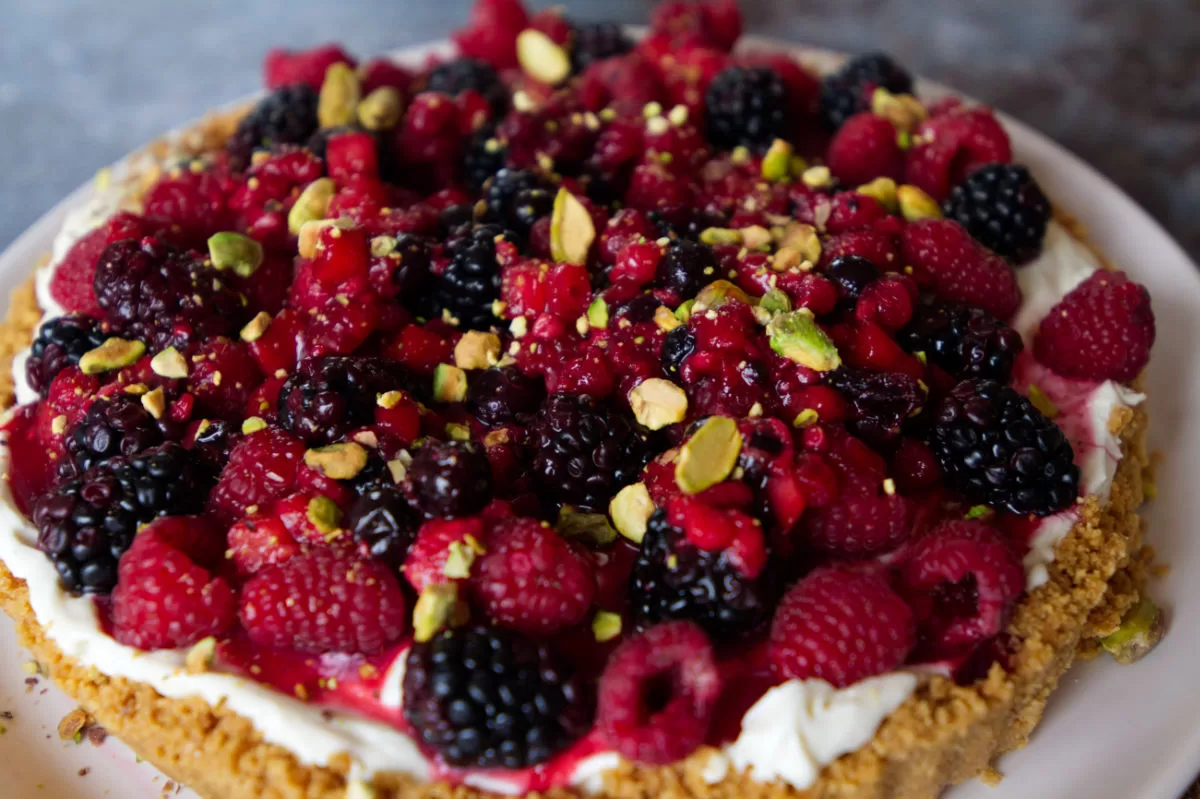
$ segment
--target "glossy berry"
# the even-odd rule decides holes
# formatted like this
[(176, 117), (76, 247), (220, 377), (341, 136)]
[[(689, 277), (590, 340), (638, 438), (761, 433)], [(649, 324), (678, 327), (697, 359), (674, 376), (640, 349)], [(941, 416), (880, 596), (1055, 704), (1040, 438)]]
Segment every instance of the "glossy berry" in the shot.
[(1003, 163), (987, 165), (975, 171), (952, 189), (944, 204), (946, 216), (959, 222), (984, 246), (1015, 263), (1023, 263), (1035, 257), (1041, 250), (1051, 212), (1050, 203), (1026, 166)]
[(313, 444), (334, 443), (353, 427), (373, 421), (377, 396), (388, 391), (403, 389), (406, 378), (403, 368), (393, 362), (377, 358), (354, 356), (328, 356), (303, 360), (280, 388), (277, 404), (278, 419), (282, 427), (303, 440)]
[(1016, 358), (1023, 349), (1022, 339), (1017, 332), (982, 309), (953, 303), (926, 302), (917, 307), (911, 321), (898, 336), (899, 343), (911, 352), (923, 352), (929, 362), (937, 365), (957, 379), (986, 378), (1008, 383)]
[(728, 67), (715, 76), (704, 95), (706, 137), (716, 148), (727, 149), (743, 146), (762, 152), (777, 138), (788, 138), (787, 120), (788, 116), (787, 89), (778, 73), (768, 67)]
[(45, 396), (54, 377), (65, 368), (76, 364), (85, 353), (103, 343), (109, 335), (94, 318), (78, 313), (69, 313), (46, 321), (40, 326), (31, 346), (30, 354), (26, 362), (26, 377), (31, 388)]
[(495, 173), (484, 186), (483, 199), (485, 206), (483, 222), (501, 225), (505, 228), (514, 232), (522, 239), (528, 236), (530, 230), (537, 219), (550, 213), (554, 203), (554, 194), (549, 184), (531, 170), (504, 168)]
[(608, 22), (579, 25), (575, 27), (571, 51), (571, 58), (574, 72), (582, 72), (593, 63), (627, 53), (633, 48), (633, 43), (619, 24)]
[(828, 266), (826, 272), (829, 279), (837, 287), (840, 297), (851, 304), (858, 298), (866, 287), (880, 277), (880, 272), (873, 262), (862, 256), (856, 255), (843, 255), (834, 259)]
[(681, 301), (695, 296), (703, 287), (717, 278), (717, 265), (715, 256), (710, 247), (684, 238), (670, 243), (656, 267), (655, 280), (656, 285), (674, 292)]
[(137, 398), (131, 395), (121, 394), (108, 399), (100, 398), (91, 405), (86, 416), (70, 431), (65, 446), (75, 468), (75, 473), (82, 473), (96, 465), (117, 456), (130, 456), (162, 442), (163, 436), (154, 419)]
[(232, 447), (208, 502), (208, 510), (226, 523), (230, 523), (259, 507), (290, 492), (292, 488), (306, 448), (302, 442), (278, 428), (271, 427), (246, 435)]
[(852, 116), (870, 108), (871, 95), (875, 88), (884, 88), (894, 94), (912, 93), (913, 83), (911, 75), (887, 55), (880, 53), (873, 53), (857, 56), (836, 72), (826, 77), (822, 83), (820, 95), (821, 116), (828, 130), (836, 130)]
[(462, 629), (445, 629), (427, 642), (413, 644), (406, 656), (403, 691), (405, 717), (423, 745), (435, 751), (451, 766), (502, 769), (522, 769), (545, 762), (585, 733), (592, 722), (592, 701), (584, 685), (571, 667), (548, 647), (497, 628), (479, 626)]
[(462, 179), (471, 189), (479, 191), (488, 180), (505, 166), (506, 150), (503, 144), (496, 136), (494, 125), (485, 125), (472, 134), (465, 147), (462, 162)]
[(925, 403), (926, 392), (915, 377), (902, 372), (885, 372), (844, 366), (828, 375), (829, 384), (841, 392), (849, 407), (851, 428), (859, 436), (875, 443), (891, 440), (900, 434), (904, 424), (921, 410)]
[(401, 565), (416, 535), (418, 524), (418, 516), (408, 502), (402, 490), (388, 476), (368, 481), (359, 487), (358, 495), (346, 513), (344, 523), (371, 556), (394, 566)]
[(317, 129), (317, 91), (304, 83), (278, 87), (259, 101), (251, 111), (241, 119), (235, 132), (228, 142), (227, 147), (235, 163), (243, 168), (247, 165), (254, 150), (260, 148), (270, 148), (283, 144), (304, 144)]
[(1002, 321), (1011, 318), (1020, 304), (1021, 294), (1013, 268), (1003, 259), (985, 250), (955, 221), (943, 219), (926, 219), (908, 224), (900, 234), (904, 264), (911, 265), (916, 282), (928, 288), (940, 299), (980, 307)]
[(508, 91), (494, 68), (486, 62), (471, 57), (460, 57), (440, 64), (432, 69), (427, 76), (424, 90), (454, 96), (469, 90), (477, 92), (486, 100), (496, 116), (502, 115), (508, 104)]
[(481, 423), (490, 426), (498, 426), (527, 421), (529, 416), (537, 410), (544, 396), (543, 386), (537, 378), (528, 376), (513, 367), (494, 367), (472, 375), (468, 391), (467, 406)]
[(939, 459), (948, 484), (960, 491), (969, 501), (1007, 510), (1015, 514), (1045, 516), (1072, 506), (1077, 498), (1079, 483), (1079, 467), (1075, 465), (1073, 449), (1058, 426), (1048, 419), (1027, 399), (1005, 385), (985, 380), (968, 380), (960, 383), (945, 397), (933, 414), (929, 442)]
[(663, 341), (661, 358), (663, 372), (672, 379), (679, 379), (680, 369), (685, 360), (696, 350), (696, 339), (694, 335), (686, 325), (681, 325), (668, 332)]
[(475, 444), (467, 442), (440, 442), (430, 440), (417, 451), (408, 470), (408, 483), (413, 503), (427, 518), (453, 518), (473, 515), (483, 509), (491, 498), (491, 473), (486, 456)]
[(496, 237), (511, 237), (497, 225), (485, 225), (475, 229), (467, 239), (456, 242), (450, 249), (451, 260), (436, 282), (430, 300), (432, 317), (440, 318), (446, 315), (457, 321), (461, 329), (487, 330), (500, 324), (492, 312), (493, 303), (500, 297), (501, 277), (496, 252)]

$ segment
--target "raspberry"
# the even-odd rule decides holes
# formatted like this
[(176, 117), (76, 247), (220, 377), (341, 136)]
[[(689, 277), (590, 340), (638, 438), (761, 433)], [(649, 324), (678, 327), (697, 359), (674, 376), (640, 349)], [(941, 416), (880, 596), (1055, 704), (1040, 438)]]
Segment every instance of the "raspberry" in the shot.
[(899, 256), (893, 236), (883, 232), (871, 229), (862, 229), (843, 233), (831, 236), (823, 242), (820, 266), (825, 270), (837, 258), (847, 255), (855, 255), (868, 259), (879, 271), (896, 271), (899, 267)]
[(491, 498), (491, 472), (485, 455), (475, 444), (468, 442), (440, 442), (430, 440), (418, 450), (408, 470), (408, 485), (413, 503), (427, 518), (451, 518), (469, 516), (481, 511)]
[(224, 337), (217, 337), (204, 341), (197, 354), (203, 357), (192, 367), (187, 382), (188, 390), (194, 397), (198, 412), (210, 418), (240, 419), (252, 391), (261, 383), (262, 378), (258, 366), (247, 345), (240, 341), (232, 341)]
[(320, 89), (329, 66), (338, 63), (345, 63), (352, 67), (356, 65), (355, 59), (344, 51), (340, 46), (331, 43), (301, 51), (289, 51), (278, 48), (269, 51), (264, 61), (264, 82), (268, 89), (276, 89), (290, 85), (305, 84), (313, 89)]
[(979, 520), (946, 521), (932, 530), (916, 545), (900, 570), (905, 587), (924, 614), (920, 622), (923, 643), (936, 657), (959, 652), (999, 633), (1006, 625), (1016, 602), (1025, 589), (1025, 577), (1021, 561), (999, 532)]
[(90, 407), (86, 415), (70, 432), (66, 441), (66, 448), (75, 470), (66, 470), (66, 474), (82, 473), (99, 464), (118, 456), (131, 456), (162, 442), (163, 436), (154, 419), (135, 396), (120, 393), (110, 398), (98, 398)]
[(144, 217), (155, 225), (169, 231), (172, 242), (203, 249), (207, 238), (213, 234), (231, 228), (232, 222), (227, 205), (228, 182), (213, 170), (192, 168), (204, 166), (202, 161), (169, 170), (147, 191), (143, 199)]
[(716, 75), (704, 95), (706, 137), (715, 147), (728, 150), (738, 146), (745, 146), (760, 152), (764, 150), (777, 138), (787, 138), (787, 89), (779, 75), (769, 67), (729, 67)]
[(658, 625), (623, 641), (611, 655), (600, 679), (597, 706), (597, 725), (607, 744), (629, 760), (648, 764), (665, 764), (682, 760), (704, 743), (723, 682), (708, 638), (697, 624), (687, 621), (674, 621)]
[(529, 18), (519, 0), (479, 0), (472, 7), (467, 25), (454, 31), (452, 37), (461, 52), (465, 55), (483, 60), (497, 69), (504, 69), (518, 66), (516, 55), (516, 37), (528, 24)]
[(181, 251), (152, 238), (145, 238), (140, 241), (130, 239), (117, 242), (106, 248), (97, 262), (94, 285), (97, 300), (112, 323), (121, 327), (126, 335), (140, 339), (154, 346), (181, 345), (236, 331), (245, 319), (243, 297), (214, 278), (219, 275), (195, 253)]
[(239, 617), (251, 641), (258, 645), (293, 649), (317, 654), (332, 651), (372, 655), (399, 638), (407, 628), (407, 607), (400, 586), (390, 567), (378, 562), (353, 560), (320, 549), (262, 569), (245, 584), (240, 598)]
[(475, 58), (463, 57), (444, 62), (433, 68), (426, 77), (425, 86), (422, 91), (436, 92), (452, 97), (469, 90), (475, 91), (487, 101), (496, 117), (502, 116), (508, 104), (508, 92), (496, 71), (488, 64)]
[(26, 377), (31, 387), (45, 398), (54, 378), (63, 370), (78, 363), (85, 353), (101, 345), (108, 336), (108, 331), (94, 319), (79, 313), (68, 313), (42, 323), (32, 343), (30, 354), (26, 362)]
[(898, 341), (910, 352), (924, 352), (928, 360), (958, 379), (977, 377), (992, 379), (1005, 384), (1010, 379), (1015, 361), (1025, 345), (1017, 332), (982, 309), (951, 303), (926, 302), (919, 305), (911, 321), (898, 337)]
[(140, 237), (146, 233), (146, 223), (139, 217), (126, 212), (119, 212), (102, 225), (79, 239), (65, 254), (54, 270), (49, 287), (50, 296), (67, 311), (76, 311), (93, 317), (103, 317), (103, 310), (97, 300), (93, 286), (98, 259), (109, 245), (120, 240)]
[(999, 320), (1008, 320), (1020, 304), (1021, 294), (1012, 267), (1001, 258), (985, 252), (958, 223), (942, 219), (925, 219), (907, 225), (902, 231), (901, 240), (904, 262), (912, 266), (918, 283), (929, 287), (939, 299), (983, 308)]
[(849, 185), (865, 184), (877, 177), (901, 178), (904, 156), (898, 144), (896, 131), (892, 124), (885, 119), (870, 112), (862, 112), (851, 117), (840, 127), (830, 143), (826, 156), (830, 170), (835, 177)]
[(810, 573), (785, 594), (774, 617), (767, 652), (778, 674), (785, 679), (822, 679), (840, 688), (895, 669), (904, 663), (915, 644), (915, 628), (913, 612), (901, 597), (892, 589), (883, 573), (846, 567), (828, 567)]
[(301, 543), (294, 538), (279, 514), (273, 508), (271, 512), (255, 514), (233, 525), (227, 533), (228, 555), (240, 574), (249, 576), (268, 566), (286, 561), (302, 552)]
[(1156, 335), (1155, 320), (1148, 292), (1121, 272), (1098, 271), (1066, 295), (1043, 320), (1034, 340), (1034, 353), (1037, 359), (1061, 375), (1083, 379), (1108, 379), (1124, 382), (1132, 381), (1145, 368)]
[(422, 743), (438, 752), (448, 765), (484, 768), (521, 769), (545, 762), (584, 734), (591, 724), (592, 706), (586, 688), (569, 664), (547, 647), (496, 628), (478, 626), (465, 629), (445, 629), (428, 642), (415, 643), (406, 655), (403, 690), (403, 712)]
[(844, 366), (828, 375), (829, 384), (842, 392), (849, 407), (852, 431), (864, 439), (878, 443), (892, 440), (898, 436), (905, 422), (919, 412), (925, 403), (925, 392), (917, 378), (901, 372), (881, 372)]
[(877, 88), (884, 88), (894, 94), (911, 94), (913, 89), (912, 77), (887, 55), (880, 53), (858, 55), (836, 72), (826, 77), (821, 84), (820, 102), (822, 119), (829, 130), (836, 130), (855, 114), (869, 109), (873, 92)]
[(984, 246), (1015, 263), (1024, 263), (1035, 257), (1041, 250), (1051, 212), (1050, 203), (1025, 166), (1009, 164), (991, 164), (972, 172), (965, 180), (954, 187), (944, 204), (946, 216), (959, 222)]
[(227, 462), (209, 499), (208, 510), (223, 521), (230, 522), (245, 515), (250, 507), (263, 505), (288, 493), (294, 483), (305, 449), (304, 444), (277, 428), (268, 428), (247, 435), (233, 447)]
[(591, 607), (595, 586), (590, 562), (548, 525), (529, 518), (509, 518), (495, 525), (488, 534), (487, 552), (479, 558), (472, 572), (471, 585), (474, 596), (492, 621), (504, 627), (529, 635), (544, 635), (564, 629), (582, 620)]
[(409, 504), (402, 490), (392, 482), (390, 476), (369, 481), (358, 487), (358, 496), (346, 513), (345, 525), (364, 546), (371, 556), (396, 567), (401, 566), (415, 538), (418, 526), (417, 515)]
[(409, 550), (402, 570), (407, 580), (419, 594), (430, 585), (450, 581), (444, 572), (446, 562), (450, 554), (450, 544), (457, 542), (470, 548), (472, 538), (478, 545), (485, 541), (483, 521), (478, 517), (428, 521), (420, 527), (415, 540)]
[(202, 517), (167, 517), (153, 522), (138, 533), (131, 547), (120, 559), (118, 584), (112, 595), (113, 636), (118, 643), (143, 650), (174, 649), (193, 645), (203, 638), (225, 634), (236, 622), (237, 599), (233, 589), (225, 579), (214, 574), (222, 559), (222, 534)]
[(575, 28), (571, 51), (573, 68), (576, 73), (582, 72), (593, 63), (617, 56), (624, 55), (632, 50), (633, 44), (620, 25), (612, 22), (601, 22), (580, 25)]
[(326, 356), (305, 359), (284, 383), (277, 402), (278, 418), (282, 427), (309, 443), (326, 444), (336, 442), (355, 426), (369, 423), (373, 420), (377, 397), (382, 393), (403, 388), (406, 380), (405, 370), (396, 363), (378, 358), (358, 356)]
[(537, 410), (544, 396), (544, 390), (541, 381), (523, 374), (514, 367), (489, 368), (473, 375), (469, 387), (467, 403), (470, 410), (480, 422), (490, 427), (494, 427), (517, 423), (525, 424)]
[(1058, 426), (1044, 416), (1030, 401), (1007, 386), (989, 380), (967, 380), (958, 384), (943, 400), (933, 415), (929, 443), (939, 459), (948, 484), (960, 491), (969, 501), (1006, 509), (1014, 514), (1046, 516), (1074, 505), (1078, 493), (1080, 472), (1074, 461), (1074, 451)]
[(811, 509), (801, 519), (800, 528), (807, 544), (815, 550), (840, 556), (865, 557), (895, 549), (911, 535), (916, 510), (909, 500), (897, 494), (885, 494), (878, 485), (851, 484), (843, 486), (842, 492), (832, 503), (824, 507)]
[(1011, 145), (1007, 134), (989, 109), (974, 108), (932, 117), (921, 124), (913, 136), (914, 145), (906, 152), (905, 181), (922, 189), (940, 202), (946, 199), (954, 185), (960, 183), (971, 173), (989, 163), (1006, 163), (1012, 160)]
[(305, 144), (317, 129), (317, 91), (307, 84), (292, 84), (276, 89), (262, 99), (239, 122), (236, 130), (227, 143), (227, 148), (234, 163), (239, 169), (247, 166), (254, 151), (259, 148), (269, 149), (282, 144)]

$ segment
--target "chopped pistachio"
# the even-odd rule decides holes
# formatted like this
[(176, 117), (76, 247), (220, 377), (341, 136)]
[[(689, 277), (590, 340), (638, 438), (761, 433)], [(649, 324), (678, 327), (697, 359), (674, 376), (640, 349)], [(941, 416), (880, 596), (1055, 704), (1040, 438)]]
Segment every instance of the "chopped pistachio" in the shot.
[[(305, 224), (318, 221), (333, 224), (333, 220), (324, 220), (336, 188), (334, 181), (327, 177), (321, 177), (307, 185), (296, 199), (288, 215), (288, 230), (295, 235), (300, 235)], [(314, 229), (314, 233), (319, 235), (320, 229)], [(313, 252), (317, 240), (313, 238)]]
[(135, 363), (145, 352), (145, 344), (136, 340), (129, 340), (113, 337), (105, 340), (103, 344), (85, 353), (79, 361), (79, 366), (84, 374), (96, 374), (117, 370)]
[(860, 194), (871, 197), (876, 200), (890, 212), (895, 212), (899, 209), (898, 201), (897, 186), (894, 180), (888, 177), (877, 177), (869, 183), (859, 186), (855, 191)]
[(460, 402), (465, 398), (467, 383), (466, 373), (459, 367), (443, 363), (436, 366), (433, 378), (433, 394), (436, 401), (445, 403)]
[(793, 154), (793, 148), (790, 143), (782, 139), (775, 139), (763, 157), (761, 168), (761, 176), (768, 181), (777, 182), (790, 178), (790, 164)]
[(458, 585), (454, 582), (429, 584), (420, 594), (413, 608), (413, 626), (414, 640), (419, 643), (427, 642), (443, 629), (452, 626), (462, 618), (462, 611), (458, 599)]
[(872, 95), (871, 100), (871, 111), (876, 115), (888, 120), (898, 131), (911, 133), (925, 120), (927, 113), (922, 103), (910, 94), (893, 94), (883, 87), (877, 87)]
[(502, 346), (499, 338), (495, 333), (471, 330), (463, 334), (455, 346), (454, 351), (455, 364), (458, 368), (466, 370), (473, 369), (485, 369), (497, 362), (500, 355)]
[(607, 304), (603, 297), (598, 296), (589, 306), (586, 314), (587, 322), (591, 328), (602, 329), (606, 329), (609, 321), (609, 314)]
[(141, 404), (151, 415), (156, 420), (162, 419), (166, 412), (167, 404), (165, 393), (162, 387), (157, 387), (141, 396)]
[(803, 259), (815, 263), (819, 261), (822, 253), (822, 246), (816, 228), (806, 223), (793, 222), (786, 226), (779, 244), (780, 248), (795, 248)]
[(686, 393), (676, 384), (663, 378), (648, 378), (630, 390), (627, 397), (636, 420), (650, 430), (658, 430), (669, 425), (683, 421), (687, 414), (688, 402)]
[(1057, 406), (1053, 401), (1039, 386), (1031, 383), (1028, 387), (1028, 398), (1035, 408), (1040, 412), (1048, 419), (1055, 419), (1059, 414), (1059, 410)]
[(596, 234), (593, 220), (586, 207), (570, 192), (564, 188), (560, 188), (554, 202), (551, 219), (550, 236), (551, 255), (555, 261), (572, 264), (581, 265), (586, 263), (589, 250)]
[(679, 307), (675, 309), (674, 314), (677, 319), (681, 322), (686, 323), (691, 317), (695, 302), (695, 299), (688, 299), (681, 303)]
[(776, 315), (768, 325), (766, 330), (772, 349), (781, 355), (811, 369), (823, 372), (837, 369), (841, 362), (838, 352), (833, 342), (817, 323), (811, 311), (806, 308), (801, 308), (791, 312)]
[(750, 250), (756, 250), (761, 251), (769, 248), (772, 240), (770, 232), (764, 227), (757, 225), (741, 228), (739, 231), (743, 246)]
[(964, 516), (964, 518), (969, 520), (990, 518), (995, 513), (992, 509), (985, 505), (975, 505), (970, 508)]
[(60, 435), (64, 433), (67, 427), (68, 419), (65, 414), (59, 414), (52, 419), (51, 426), (51, 432), (55, 435)]
[(398, 458), (387, 461), (387, 466), (394, 483), (399, 484), (405, 479), (407, 472), (407, 465), (404, 460)]
[(452, 441), (470, 441), (470, 429), (467, 425), (450, 422), (445, 424), (445, 433)]
[(90, 725), (90, 718), (86, 712), (80, 708), (76, 708), (61, 719), (57, 729), (60, 739), (65, 741), (70, 740), (77, 740), (77, 737)]
[(524, 72), (538, 81), (553, 87), (560, 84), (570, 75), (571, 69), (570, 58), (566, 50), (543, 32), (534, 28), (526, 28), (517, 36), (516, 43), (517, 60)]
[(657, 327), (665, 331), (669, 331), (678, 327), (682, 324), (670, 309), (665, 306), (659, 306), (656, 310), (654, 316), (654, 321)]
[(359, 102), (356, 113), (358, 119), (363, 128), (372, 131), (390, 130), (397, 125), (403, 115), (403, 97), (396, 88), (389, 86), (382, 86), (374, 90)]
[(655, 506), (645, 485), (640, 482), (623, 487), (609, 503), (609, 513), (617, 530), (622, 536), (639, 545), (645, 533), (648, 520), (655, 510)]
[(357, 109), (361, 95), (361, 87), (358, 77), (353, 68), (343, 63), (336, 63), (329, 66), (326, 70), (319, 95), (317, 111), (318, 121), (321, 128), (332, 128), (352, 125), (356, 120)]
[(1101, 644), (1119, 664), (1131, 664), (1145, 657), (1161, 640), (1165, 633), (1165, 622), (1164, 615), (1154, 601), (1147, 597), (1143, 597), (1138, 604), (1127, 613), (1116, 631), (1101, 639)]
[(775, 288), (769, 290), (759, 299), (758, 307), (764, 310), (770, 314), (790, 312), (791, 308), (790, 299), (786, 293), (779, 289)]
[(622, 629), (622, 618), (619, 614), (606, 611), (598, 611), (593, 619), (592, 626), (593, 634), (596, 641), (602, 643), (612, 640), (621, 635)]
[(185, 669), (188, 673), (195, 674), (208, 672), (215, 658), (216, 638), (209, 636), (199, 641), (190, 648), (185, 658)]
[(727, 416), (711, 416), (681, 445), (675, 471), (676, 482), (685, 493), (696, 494), (726, 479), (732, 471), (742, 448), (742, 439), (736, 421)]
[[(338, 220), (318, 218), (302, 222), (298, 236), (298, 252), (300, 256), (307, 258), (314, 257), (319, 239), (323, 230), (328, 227), (351, 224)], [(291, 218), (289, 214), (289, 227), (291, 223)]]
[(580, 512), (565, 504), (560, 510), (555, 527), (557, 531), (562, 537), (570, 539), (578, 538), (598, 546), (606, 546), (616, 539), (618, 533), (609, 522), (607, 514)]
[(711, 227), (703, 229), (699, 236), (701, 243), (711, 246), (726, 245), (738, 245), (742, 244), (742, 232), (734, 229), (715, 227)]
[(358, 475), (367, 464), (368, 454), (363, 446), (354, 442), (342, 442), (307, 450), (304, 455), (304, 461), (307, 466), (320, 472), (327, 477), (338, 480), (349, 480)]
[(265, 420), (257, 416), (251, 416), (242, 421), (241, 430), (245, 436), (264, 429), (268, 426)]
[(472, 567), (477, 557), (476, 550), (460, 541), (452, 541), (447, 548), (447, 557), (443, 569), (443, 575), (452, 579), (470, 579)]
[(753, 305), (754, 301), (739, 287), (729, 281), (721, 279), (713, 282), (702, 288), (695, 298), (692, 308), (692, 313), (718, 308), (728, 301), (737, 301), (747, 305)]
[(320, 532), (324, 534), (331, 534), (338, 530), (342, 517), (342, 513), (338, 506), (329, 498), (324, 496), (316, 496), (309, 500), (306, 513), (308, 521)]
[(272, 316), (268, 313), (264, 311), (260, 311), (256, 316), (247, 323), (241, 330), (239, 334), (241, 340), (250, 343), (259, 340), (265, 333), (269, 327), (272, 321)]
[(832, 176), (828, 167), (822, 165), (818, 166), (813, 166), (805, 169), (801, 176), (802, 183), (811, 188), (821, 188), (826, 187), (832, 184)]
[(819, 421), (819, 414), (814, 408), (806, 408), (797, 415), (793, 421), (793, 427), (800, 428), (804, 428), (811, 427)]
[(904, 219), (911, 222), (929, 218), (939, 218), (943, 215), (939, 204), (927, 193), (915, 186), (904, 184), (897, 189), (897, 196), (900, 212)]

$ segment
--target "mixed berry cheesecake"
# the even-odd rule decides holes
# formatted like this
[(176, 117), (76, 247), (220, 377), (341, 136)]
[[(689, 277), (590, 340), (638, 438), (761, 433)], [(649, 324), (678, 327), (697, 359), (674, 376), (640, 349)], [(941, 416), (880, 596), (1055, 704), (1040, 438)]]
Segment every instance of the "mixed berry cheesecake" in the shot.
[(1136, 658), (1161, 634), (1159, 610), (1142, 594), (1150, 556), (1135, 512), (1150, 487), (1140, 380), (1156, 334), (1147, 290), (1105, 262), (1015, 155), (992, 110), (953, 99), (923, 100), (895, 60), (877, 53), (836, 64), (804, 64), (785, 52), (735, 50), (742, 22), (733, 0), (658, 5), (640, 42), (615, 24), (578, 24), (557, 10), (530, 15), (514, 0), (479, 0), (452, 53), (418, 65), (356, 60), (337, 46), (267, 55), (262, 99), (168, 138), (99, 178), (91, 201), (70, 214), (50, 257), (16, 295), (0, 341), (12, 366), (0, 459), (0, 598), (41, 667), (90, 714), (167, 773), (210, 797), (467, 797), (485, 794), (626, 797), (932, 797), (1026, 741), (1059, 677), (1080, 653)]

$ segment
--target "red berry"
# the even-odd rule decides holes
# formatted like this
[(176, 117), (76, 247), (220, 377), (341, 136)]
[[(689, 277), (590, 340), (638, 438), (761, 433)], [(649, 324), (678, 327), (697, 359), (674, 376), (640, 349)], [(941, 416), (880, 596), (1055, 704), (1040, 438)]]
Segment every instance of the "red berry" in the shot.
[(896, 130), (889, 121), (871, 112), (862, 112), (849, 118), (837, 132), (830, 143), (827, 153), (827, 161), (832, 174), (845, 183), (853, 186), (867, 183), (877, 177), (900, 178), (903, 167), (903, 152), (898, 145)]
[(118, 584), (112, 595), (113, 636), (119, 643), (145, 650), (178, 648), (192, 645), (205, 637), (225, 634), (236, 622), (236, 599), (234, 591), (226, 579), (213, 575), (222, 560), (223, 541), (219, 530), (203, 517), (165, 517), (152, 523), (138, 533), (131, 547), (120, 559)]
[(278, 48), (269, 51), (264, 62), (265, 83), (268, 90), (287, 85), (302, 83), (309, 85), (316, 89), (320, 89), (329, 66), (338, 63), (344, 63), (353, 67), (356, 63), (355, 59), (344, 51), (340, 46), (332, 43), (301, 51), (289, 51)]
[(484, 545), (485, 539), (483, 521), (477, 517), (431, 520), (422, 525), (414, 542), (408, 553), (402, 570), (407, 580), (419, 594), (430, 585), (452, 580), (443, 573), (450, 553), (450, 545), (457, 542), (471, 549), (475, 548), (468, 538), (473, 539), (476, 545)]
[(903, 437), (892, 457), (891, 472), (899, 490), (907, 494), (919, 491), (936, 485), (942, 477), (941, 470), (935, 455), (927, 445), (917, 439)]
[(139, 217), (123, 211), (110, 218), (107, 222), (81, 238), (68, 250), (63, 259), (56, 267), (50, 281), (49, 292), (52, 298), (68, 311), (78, 311), (102, 319), (104, 314), (96, 298), (93, 287), (97, 261), (108, 245), (122, 239), (139, 238), (149, 232), (146, 223)]
[(194, 363), (188, 378), (187, 390), (194, 396), (197, 410), (206, 416), (232, 419), (239, 418), (254, 388), (258, 386), (261, 380), (259, 369), (246, 344), (223, 337), (215, 337), (204, 341), (197, 356), (202, 356)]
[(830, 237), (823, 242), (820, 266), (825, 270), (836, 259), (846, 255), (857, 255), (868, 259), (881, 271), (898, 271), (902, 266), (893, 236), (881, 231), (871, 228), (841, 233)]
[(301, 548), (289, 532), (278, 515), (271, 512), (252, 516), (233, 525), (228, 532), (229, 556), (240, 574), (251, 575), (270, 565), (281, 563), (301, 553)]
[(1108, 379), (1124, 382), (1133, 381), (1147, 364), (1156, 333), (1155, 320), (1148, 293), (1144, 287), (1130, 280), (1124, 273), (1101, 270), (1095, 273), (1065, 296), (1042, 322), (1034, 341), (1034, 353), (1038, 360), (1063, 376), (1084, 379)]
[(233, 449), (208, 502), (208, 510), (227, 522), (246, 515), (248, 507), (263, 505), (290, 492), (305, 450), (305, 445), (277, 428), (268, 428), (250, 434), (241, 440)]
[(939, 202), (945, 200), (954, 185), (961, 182), (969, 173), (988, 163), (1006, 163), (1012, 160), (1011, 145), (1007, 134), (988, 108), (970, 108), (932, 116), (920, 125), (913, 136), (914, 145), (906, 152), (905, 182), (921, 188)]
[(477, 0), (471, 10), (467, 25), (455, 31), (452, 36), (462, 54), (486, 61), (498, 69), (516, 67), (516, 37), (528, 24), (529, 18), (519, 0)]
[(642, 241), (628, 244), (619, 251), (615, 262), (610, 272), (609, 278), (612, 283), (628, 283), (639, 287), (653, 282), (658, 264), (662, 257), (662, 248), (654, 241)]
[(801, 529), (808, 544), (816, 550), (839, 556), (862, 557), (892, 550), (908, 538), (912, 531), (914, 510), (911, 502), (898, 494), (885, 494), (880, 487), (868, 490), (864, 487), (843, 486), (843, 493), (827, 507), (812, 510), (802, 518)]
[(902, 251), (905, 263), (913, 267), (913, 275), (918, 283), (931, 289), (939, 298), (982, 308), (1001, 320), (1009, 319), (1020, 304), (1021, 296), (1013, 268), (1004, 259), (983, 250), (958, 223), (943, 219), (925, 219), (906, 225), (901, 234)]
[(390, 59), (381, 57), (372, 59), (365, 62), (359, 68), (362, 95), (367, 96), (377, 88), (388, 87), (397, 89), (403, 96), (407, 96), (409, 87), (413, 80), (413, 74), (403, 67), (398, 65)]
[(672, 499), (667, 506), (668, 519), (672, 525), (684, 531), (688, 541), (699, 549), (709, 552), (727, 551), (727, 557), (740, 574), (750, 579), (758, 578), (765, 566), (766, 560), (765, 542), (760, 522), (737, 510), (718, 508), (695, 497), (680, 497)]
[(689, 621), (676, 621), (658, 625), (624, 641), (612, 654), (600, 679), (597, 703), (597, 724), (608, 745), (630, 760), (651, 764), (665, 764), (684, 759), (704, 742), (722, 684), (709, 639), (699, 626)]
[(231, 222), (227, 204), (227, 192), (230, 187), (211, 170), (194, 171), (186, 166), (167, 171), (147, 192), (143, 200), (145, 219), (170, 230), (165, 236), (182, 245), (203, 249), (208, 236), (229, 228)]
[(552, 529), (533, 519), (513, 518), (500, 522), (489, 532), (486, 552), (474, 566), (471, 584), (475, 596), (490, 618), (502, 626), (532, 635), (553, 633), (581, 621), (591, 606), (596, 586), (588, 560)]
[(915, 630), (912, 610), (891, 587), (883, 573), (842, 567), (828, 567), (811, 573), (785, 593), (775, 614), (768, 647), (770, 658), (781, 677), (801, 679), (819, 678), (840, 688), (876, 675), (892, 671), (903, 663), (914, 646)]
[(286, 308), (276, 315), (262, 334), (248, 345), (251, 355), (257, 362), (262, 373), (268, 375), (273, 375), (280, 370), (291, 372), (298, 360), (301, 332), (304, 328), (306, 320), (300, 312)]
[(379, 173), (378, 155), (374, 136), (365, 132), (359, 132), (336, 135), (329, 139), (326, 150), (326, 163), (330, 177), (339, 182), (352, 178), (377, 178)]
[(406, 602), (397, 579), (389, 567), (378, 561), (347, 558), (320, 550), (265, 568), (248, 581), (242, 590), (239, 617), (251, 641), (258, 645), (287, 648), (314, 653), (334, 651), (365, 654), (378, 652), (405, 632), (408, 620)]

